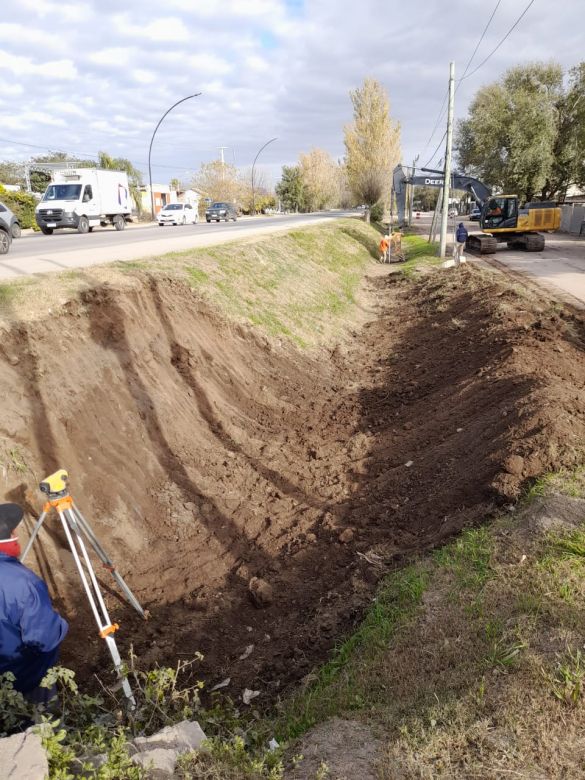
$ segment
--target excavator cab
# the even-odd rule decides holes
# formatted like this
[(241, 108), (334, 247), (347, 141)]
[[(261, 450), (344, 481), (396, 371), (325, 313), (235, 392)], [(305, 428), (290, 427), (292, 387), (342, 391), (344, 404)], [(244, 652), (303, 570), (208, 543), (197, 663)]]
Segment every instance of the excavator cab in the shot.
[(483, 207), (480, 221), (480, 225), (483, 230), (490, 231), (496, 229), (516, 229), (518, 221), (518, 197), (514, 195), (510, 196), (497, 196), (488, 198)]

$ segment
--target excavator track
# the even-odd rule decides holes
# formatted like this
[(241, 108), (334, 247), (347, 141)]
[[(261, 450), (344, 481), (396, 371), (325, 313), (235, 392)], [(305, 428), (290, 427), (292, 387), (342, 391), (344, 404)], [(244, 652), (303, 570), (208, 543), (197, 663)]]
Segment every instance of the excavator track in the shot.
[(545, 236), (539, 233), (525, 233), (527, 234), (519, 235), (512, 240), (507, 242), (508, 247), (512, 249), (521, 249), (528, 252), (536, 252), (543, 251), (545, 246)]
[(477, 234), (469, 234), (466, 243), (466, 249), (476, 254), (495, 254), (497, 249), (497, 240), (491, 235), (485, 233)]

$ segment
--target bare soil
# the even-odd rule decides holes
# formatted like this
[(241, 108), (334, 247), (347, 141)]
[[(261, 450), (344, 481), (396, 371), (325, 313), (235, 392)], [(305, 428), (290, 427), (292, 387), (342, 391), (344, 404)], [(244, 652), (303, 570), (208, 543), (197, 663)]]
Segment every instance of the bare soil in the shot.
[[(350, 347), (309, 353), (224, 320), (182, 281), (143, 273), (123, 286), (99, 285), (40, 321), (5, 324), (0, 345), (0, 444), (5, 448), (5, 500), (26, 500), (31, 511), (38, 512), (36, 482), (59, 466), (70, 469), (74, 497), (150, 615), (146, 624), (125, 605), (106, 579), (108, 604), (121, 629), (117, 637), (124, 653), (132, 643), (140, 665), (174, 664), (201, 651), (205, 656), (198, 673), (210, 686), (230, 677), (226, 692), (238, 699), (245, 687), (262, 692), (256, 703), (270, 702), (314, 668), (361, 617), (381, 572), (419, 550), (437, 545), (467, 525), (483, 522), (499, 504), (513, 502), (531, 477), (577, 459), (585, 435), (583, 325), (579, 315), (513, 289), (498, 273), (463, 267), (458, 273), (435, 272), (417, 281), (386, 273), (369, 277), (363, 299), (376, 316), (351, 336)], [(72, 624), (61, 658), (85, 679), (110, 667), (85, 604), (63, 536), (53, 518), (36, 550), (39, 568)], [(251, 598), (249, 583), (253, 577), (263, 579), (261, 600)]]

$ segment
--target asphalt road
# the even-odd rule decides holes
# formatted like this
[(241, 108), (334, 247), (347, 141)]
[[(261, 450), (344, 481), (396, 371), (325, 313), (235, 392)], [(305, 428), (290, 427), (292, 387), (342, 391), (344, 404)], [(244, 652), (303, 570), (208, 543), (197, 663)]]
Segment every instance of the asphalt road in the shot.
[[(543, 251), (535, 253), (508, 249), (505, 243), (500, 244), (495, 255), (484, 256), (484, 259), (493, 259), (515, 272), (526, 275), (537, 281), (541, 286), (562, 297), (567, 295), (576, 300), (571, 302), (585, 306), (585, 239), (559, 232), (552, 234), (545, 234), (545, 247)], [(446, 256), (451, 257), (452, 234), (453, 226), (461, 222), (461, 218), (449, 219), (448, 251)], [(424, 212), (416, 223), (428, 231), (430, 227), (431, 215)], [(463, 220), (469, 232), (480, 231), (478, 223)], [(472, 262), (481, 259), (468, 254), (467, 261)]]
[(260, 235), (324, 222), (344, 216), (357, 216), (358, 212), (329, 211), (309, 214), (249, 218), (227, 223), (201, 223), (194, 225), (160, 227), (156, 225), (130, 226), (119, 232), (111, 228), (95, 228), (92, 233), (83, 235), (73, 231), (56, 231), (51, 237), (38, 233), (23, 236), (13, 241), (9, 253), (0, 257), (0, 279), (7, 279), (39, 273), (84, 267), (114, 261), (132, 260), (226, 242), (249, 236)]

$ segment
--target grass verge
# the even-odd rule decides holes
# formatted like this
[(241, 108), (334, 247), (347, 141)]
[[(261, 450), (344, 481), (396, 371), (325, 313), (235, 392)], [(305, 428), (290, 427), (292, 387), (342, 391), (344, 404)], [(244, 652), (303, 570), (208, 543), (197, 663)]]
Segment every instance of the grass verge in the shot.
[(102, 284), (125, 286), (153, 276), (178, 279), (191, 287), (195, 295), (208, 301), (230, 319), (246, 323), (272, 337), (293, 341), (300, 347), (319, 345), (340, 338), (345, 323), (357, 315), (356, 296), (367, 265), (376, 258), (379, 233), (375, 227), (354, 219), (341, 219), (327, 224), (193, 250), (130, 261), (120, 261), (77, 271), (68, 271), (27, 280), (27, 297), (19, 294), (24, 282), (17, 281), (0, 285), (0, 314), (11, 319), (27, 318), (27, 300), (32, 308), (28, 315), (38, 317), (75, 297), (83, 289)]

